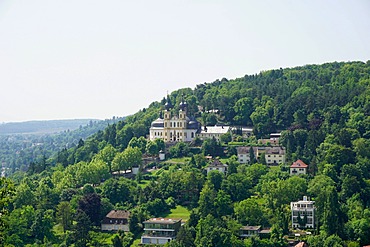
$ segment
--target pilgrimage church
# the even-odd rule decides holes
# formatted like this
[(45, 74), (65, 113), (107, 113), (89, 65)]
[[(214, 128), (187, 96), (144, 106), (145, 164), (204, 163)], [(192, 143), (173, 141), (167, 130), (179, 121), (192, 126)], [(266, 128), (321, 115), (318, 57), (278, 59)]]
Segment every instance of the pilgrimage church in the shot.
[(180, 141), (185, 142), (189, 142), (195, 139), (197, 133), (201, 133), (201, 126), (199, 122), (193, 117), (187, 116), (187, 103), (182, 100), (179, 106), (179, 110), (178, 115), (172, 116), (171, 111), (173, 106), (169, 97), (167, 95), (167, 100), (165, 104), (165, 109), (163, 113), (163, 118), (161, 113), (159, 118), (152, 122), (150, 130), (150, 141), (158, 138), (162, 139), (166, 142), (178, 142)]

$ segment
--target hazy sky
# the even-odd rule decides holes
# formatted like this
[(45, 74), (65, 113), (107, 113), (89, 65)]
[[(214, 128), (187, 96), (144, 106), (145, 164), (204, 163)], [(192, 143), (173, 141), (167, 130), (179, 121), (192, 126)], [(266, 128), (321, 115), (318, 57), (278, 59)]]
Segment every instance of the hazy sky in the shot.
[(98, 118), (102, 119), (132, 114), (165, 96), (167, 92), (186, 87), (194, 88), (196, 84), (213, 81), (224, 77), (231, 79), (269, 69), (290, 67), (336, 61), (370, 60), (370, 1), (306, 0), (296, 1), (200, 0), (108, 0), (104, 1), (86, 0), (0, 0), (0, 122), (48, 119), (87, 118)]

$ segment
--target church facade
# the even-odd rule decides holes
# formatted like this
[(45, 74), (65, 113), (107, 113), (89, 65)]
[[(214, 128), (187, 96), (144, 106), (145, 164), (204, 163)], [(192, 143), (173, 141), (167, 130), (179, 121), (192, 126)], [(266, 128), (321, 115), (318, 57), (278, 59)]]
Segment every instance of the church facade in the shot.
[(200, 123), (193, 117), (187, 116), (187, 103), (183, 101), (180, 103), (178, 115), (172, 115), (171, 110), (173, 106), (168, 96), (167, 101), (165, 105), (165, 109), (159, 118), (152, 122), (149, 135), (150, 141), (158, 138), (162, 139), (166, 142), (178, 142), (180, 141), (185, 142), (189, 142), (194, 140), (200, 130)]

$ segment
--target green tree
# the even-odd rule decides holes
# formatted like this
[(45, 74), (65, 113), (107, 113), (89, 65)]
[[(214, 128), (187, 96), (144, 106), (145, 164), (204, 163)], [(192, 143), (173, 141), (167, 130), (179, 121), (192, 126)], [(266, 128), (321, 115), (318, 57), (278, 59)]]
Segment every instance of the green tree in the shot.
[(63, 201), (58, 204), (57, 209), (56, 215), (58, 220), (62, 226), (63, 228), (63, 232), (65, 233), (66, 231), (71, 229), (72, 225), (72, 210), (69, 202), (65, 201)]
[(119, 153), (117, 153), (112, 163), (112, 170), (116, 171), (129, 169), (133, 167), (140, 167), (142, 162), (142, 154), (139, 148), (137, 147), (133, 147), (135, 148), (127, 147), (123, 152)]
[(217, 191), (221, 188), (222, 180), (223, 182), (224, 177), (223, 173), (220, 172), (216, 170), (214, 170), (209, 172), (208, 172), (207, 176), (207, 180), (211, 183), (212, 183), (214, 189)]
[(233, 211), (232, 201), (231, 200), (230, 195), (228, 195), (225, 191), (221, 190), (219, 190), (215, 198), (214, 203), (215, 212), (214, 213), (216, 217), (219, 217), (228, 215), (232, 215)]
[(0, 214), (4, 217), (0, 217), (0, 246), (2, 245), (1, 243), (4, 243), (4, 236), (3, 234), (7, 226), (3, 219), (8, 213), (8, 205), (14, 193), (14, 187), (13, 183), (9, 180), (5, 178), (1, 177), (3, 178), (0, 178)]
[(91, 222), (88, 215), (83, 211), (79, 209), (76, 214), (75, 219), (76, 223), (74, 226), (73, 236), (75, 244), (76, 247), (83, 247), (87, 246), (88, 241), (90, 237), (89, 233)]
[(248, 126), (252, 124), (250, 117), (254, 109), (253, 106), (253, 100), (250, 98), (248, 97), (244, 97), (246, 98), (242, 98), (237, 101), (236, 102), (233, 108), (236, 114), (234, 118), (235, 123), (239, 125)]
[(265, 225), (267, 224), (266, 213), (263, 209), (263, 206), (258, 204), (258, 203), (257, 199), (253, 198), (249, 198), (235, 204), (234, 208), (235, 212), (235, 214), (239, 222), (244, 225)]
[(53, 210), (47, 210), (45, 211), (41, 210), (37, 210), (33, 224), (31, 226), (31, 233), (34, 238), (39, 240), (44, 241), (44, 238), (51, 240), (53, 237), (52, 229), (53, 225), (54, 218), (53, 217)]
[(200, 193), (199, 202), (199, 215), (200, 213), (201, 217), (205, 217), (209, 214), (215, 213), (214, 212), (214, 201), (216, 197), (216, 193), (212, 184), (207, 182)]

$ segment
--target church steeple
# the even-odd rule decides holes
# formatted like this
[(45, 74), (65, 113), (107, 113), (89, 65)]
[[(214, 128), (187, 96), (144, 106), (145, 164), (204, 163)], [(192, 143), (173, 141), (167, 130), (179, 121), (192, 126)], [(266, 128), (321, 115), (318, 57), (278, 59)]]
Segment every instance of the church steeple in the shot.
[(184, 94), (182, 94), (181, 101), (179, 106), (180, 110), (185, 111), (186, 111), (187, 105), (186, 101), (184, 101)]
[(165, 105), (165, 109), (168, 111), (173, 108), (173, 106), (170, 99), (169, 95), (167, 95), (167, 99)]

